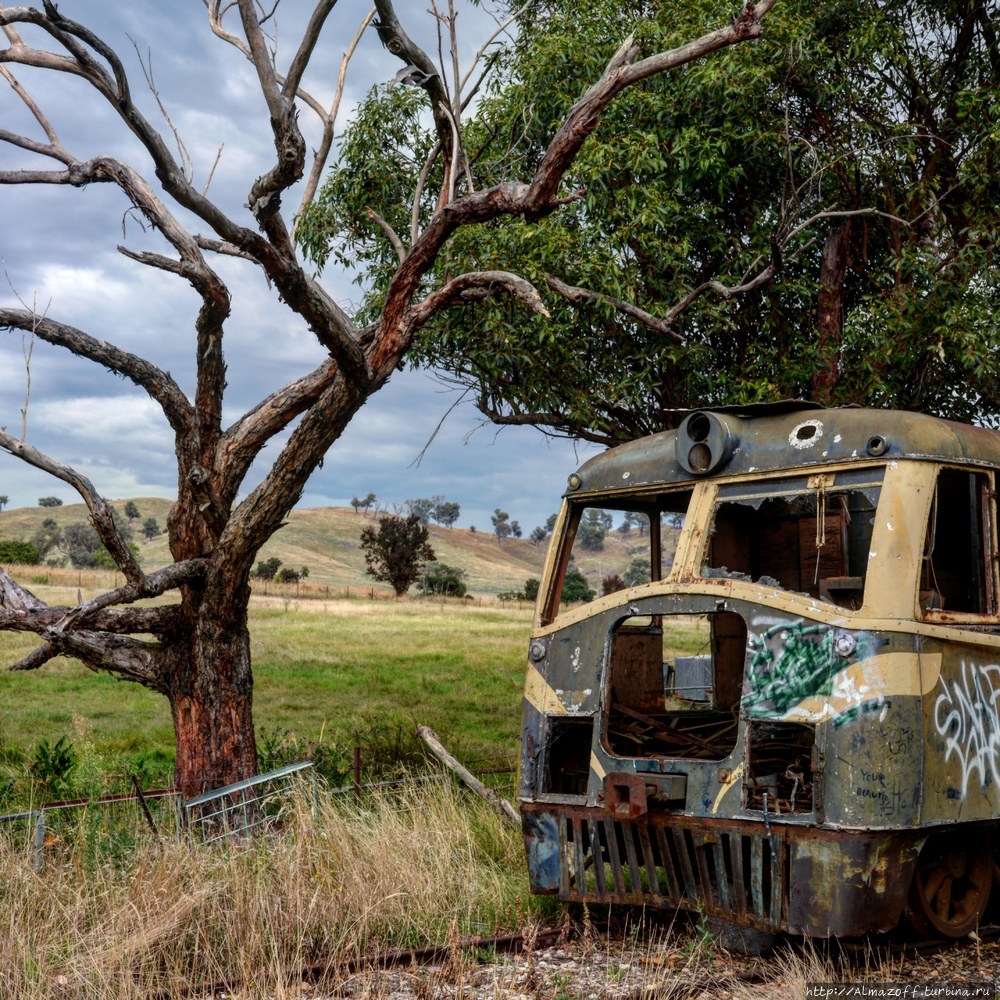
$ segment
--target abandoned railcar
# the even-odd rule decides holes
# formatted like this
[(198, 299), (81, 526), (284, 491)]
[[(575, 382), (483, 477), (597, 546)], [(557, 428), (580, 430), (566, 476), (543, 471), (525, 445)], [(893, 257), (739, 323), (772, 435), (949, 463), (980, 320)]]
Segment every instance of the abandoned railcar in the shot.
[[(994, 871), (993, 841), (1000, 813), (1000, 628), (996, 496), (1000, 433), (912, 413), (787, 405), (691, 412), (678, 428), (613, 449), (588, 461), (570, 478), (542, 579), (528, 654), (519, 801), (533, 890), (569, 899), (689, 908), (763, 931), (847, 937), (894, 928), (905, 916), (922, 932), (959, 937), (976, 927), (988, 902)], [(563, 582), (592, 526), (612, 519), (630, 524), (627, 543), (649, 579), (580, 606), (560, 606)]]

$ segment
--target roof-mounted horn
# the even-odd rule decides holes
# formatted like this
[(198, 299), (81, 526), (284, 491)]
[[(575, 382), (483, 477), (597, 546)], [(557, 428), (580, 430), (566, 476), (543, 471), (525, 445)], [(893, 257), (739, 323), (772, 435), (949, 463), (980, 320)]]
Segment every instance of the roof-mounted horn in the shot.
[(688, 472), (694, 475), (706, 475), (716, 471), (728, 462), (740, 442), (728, 420), (718, 413), (698, 410), (687, 415), (678, 428), (676, 440), (676, 455), (678, 463)]

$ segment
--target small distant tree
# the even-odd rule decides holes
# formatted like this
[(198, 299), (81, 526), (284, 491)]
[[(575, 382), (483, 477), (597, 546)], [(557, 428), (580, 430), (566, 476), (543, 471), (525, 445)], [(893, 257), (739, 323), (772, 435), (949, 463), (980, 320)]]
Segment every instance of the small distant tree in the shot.
[(545, 528), (541, 526), (537, 526), (531, 533), (529, 537), (530, 541), (537, 547), (544, 541), (548, 533)]
[(510, 516), (507, 512), (497, 508), (491, 517), (491, 521), (494, 527), (494, 534), (501, 549), (504, 541), (511, 532)]
[(266, 581), (273, 581), (281, 565), (281, 560), (275, 557), (272, 557), (266, 560), (259, 560), (252, 574), (255, 578)]
[(609, 594), (625, 589), (626, 585), (624, 579), (618, 574), (609, 574), (602, 577), (601, 592), (601, 596), (606, 596)]
[(38, 503), (39, 507), (57, 507), (63, 505), (63, 501), (57, 497), (51, 496), (39, 498)]
[(300, 579), (300, 573), (292, 567), (283, 567), (277, 574), (276, 580), (280, 583), (298, 583)]
[(589, 586), (582, 572), (576, 569), (570, 569), (566, 575), (561, 595), (562, 603), (589, 602), (594, 599), (595, 593)]
[(38, 550), (41, 557), (45, 556), (53, 549), (60, 545), (62, 541), (62, 532), (55, 520), (47, 517), (32, 538), (32, 543)]
[(129, 521), (138, 520), (141, 515), (138, 506), (134, 501), (131, 500), (126, 502), (124, 509), (124, 515)]
[(148, 542), (161, 534), (161, 529), (155, 517), (148, 517), (144, 520), (141, 531)]
[(102, 540), (93, 526), (84, 522), (77, 522), (67, 525), (63, 532), (63, 546), (69, 558), (73, 568), (93, 568), (100, 565), (95, 553), (102, 547)]
[(435, 561), (426, 566), (420, 580), (420, 588), (422, 593), (449, 596), (464, 597), (467, 593), (467, 586), (464, 580), (465, 574), (463, 570)]
[(590, 508), (586, 511), (581, 520), (577, 533), (577, 538), (584, 549), (592, 551), (602, 551), (607, 532), (605, 513), (594, 508)]
[(0, 495), (0, 511), (2, 511), (5, 506), (9, 503), (9, 499), (7, 495)]
[(536, 578), (527, 578), (524, 584), (523, 592), (525, 600), (533, 602), (537, 600), (540, 585), (540, 581)]
[(447, 528), (451, 528), (457, 521), (460, 515), (460, 504), (456, 502), (444, 501), (443, 498), (436, 497), (433, 515), (433, 519)]
[(366, 559), (366, 572), (377, 580), (391, 584), (397, 597), (402, 596), (420, 577), (424, 564), (435, 559), (435, 554), (428, 541), (429, 530), (414, 513), (406, 517), (386, 515), (378, 518), (378, 528), (368, 527), (361, 532), (360, 544)]
[(549, 515), (545, 523), (546, 534), (551, 534), (554, 530), (558, 515), (559, 514), (554, 513)]
[(434, 509), (434, 502), (426, 497), (413, 500), (406, 500), (405, 506), (409, 515), (415, 515), (425, 525), (429, 523)]
[(650, 582), (651, 577), (650, 566), (648, 559), (640, 558), (634, 558), (630, 563), (624, 574), (624, 582), (626, 586), (638, 586)]
[(521, 538), (523, 533), (522, 529), (518, 521), (515, 520), (510, 523), (510, 529), (511, 535), (515, 538)]

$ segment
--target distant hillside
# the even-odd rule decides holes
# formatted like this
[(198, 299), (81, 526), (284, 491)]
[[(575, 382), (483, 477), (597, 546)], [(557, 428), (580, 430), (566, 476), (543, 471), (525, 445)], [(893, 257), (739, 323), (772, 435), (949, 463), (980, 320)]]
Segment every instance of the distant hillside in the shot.
[[(292, 510), (287, 522), (262, 549), (259, 559), (278, 558), (284, 566), (309, 569), (308, 581), (336, 588), (384, 588), (366, 576), (364, 556), (359, 544), (362, 528), (375, 523), (375, 514), (356, 513), (352, 508), (313, 508)], [(457, 527), (449, 529), (431, 523), (430, 540), (438, 561), (463, 570), (470, 592), (478, 596), (522, 589), (527, 578), (540, 576), (548, 542), (537, 546), (525, 539), (508, 538), (501, 549), (492, 534)], [(83, 503), (52, 508), (18, 508), (0, 512), (0, 538), (30, 541), (45, 519), (52, 518), (60, 527), (89, 518)], [(577, 566), (587, 576), (590, 586), (599, 593), (602, 576), (612, 573), (623, 574), (634, 554), (643, 550), (644, 544), (635, 534), (623, 540), (618, 532), (610, 533), (601, 551), (584, 553), (577, 559)], [(143, 520), (153, 516), (164, 530), (171, 501), (157, 498), (135, 498), (141, 517), (132, 523), (141, 565), (146, 569), (158, 568), (169, 560), (165, 534), (147, 543), (139, 536)], [(127, 499), (112, 501), (119, 512), (123, 512)]]

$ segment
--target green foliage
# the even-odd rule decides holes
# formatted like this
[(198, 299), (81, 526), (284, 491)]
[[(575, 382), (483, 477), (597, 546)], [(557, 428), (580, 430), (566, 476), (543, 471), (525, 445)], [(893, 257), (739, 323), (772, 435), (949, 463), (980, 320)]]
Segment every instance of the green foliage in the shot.
[(561, 595), (562, 603), (589, 602), (594, 599), (595, 593), (589, 586), (583, 574), (579, 570), (570, 569), (566, 575)]
[(650, 564), (648, 558), (637, 557), (632, 560), (623, 576), (624, 584), (629, 587), (638, 586), (650, 582), (651, 576)]
[(290, 567), (283, 567), (278, 571), (276, 579), (278, 583), (298, 583), (301, 575), (300, 572)]
[(356, 512), (363, 509), (367, 512), (372, 507), (377, 504), (377, 496), (371, 491), (366, 497), (360, 498), (354, 495), (350, 503)]
[(434, 499), (434, 506), (432, 514), (433, 519), (438, 523), (450, 528), (456, 523), (459, 518), (461, 509), (459, 502), (445, 501), (443, 497), (437, 496)]
[(39, 529), (35, 533), (32, 538), (32, 544), (37, 548), (40, 557), (44, 558), (51, 550), (59, 546), (62, 542), (62, 532), (55, 520), (51, 518), (46, 518)]
[(525, 580), (523, 591), (524, 597), (527, 601), (535, 602), (537, 598), (540, 585), (540, 581), (536, 578), (529, 578)]
[(406, 500), (405, 505), (409, 514), (417, 516), (422, 524), (428, 524), (434, 512), (434, 501), (427, 498), (422, 498), (413, 500)]
[(0, 563), (13, 563), (25, 565), (37, 565), (40, 558), (40, 552), (34, 544), (22, 541), (0, 540)]
[(422, 593), (450, 596), (463, 597), (467, 595), (467, 586), (464, 581), (464, 570), (435, 561), (426, 566), (420, 578), (420, 589)]
[(272, 557), (266, 560), (259, 560), (252, 574), (253, 577), (260, 580), (269, 581), (274, 580), (282, 563), (277, 557)]
[(95, 554), (102, 546), (101, 540), (93, 526), (85, 522), (75, 522), (66, 526), (63, 532), (62, 545), (74, 568), (93, 568), (99, 564)]
[(130, 500), (126, 502), (124, 509), (124, 515), (129, 520), (137, 520), (141, 515), (137, 505), (134, 501)]
[(143, 522), (141, 531), (144, 538), (149, 541), (161, 534), (161, 529), (155, 517), (147, 517)]
[(498, 544), (502, 547), (504, 540), (512, 533), (512, 526), (510, 520), (510, 516), (506, 511), (496, 508), (491, 518), (494, 529), (494, 534), (497, 540)]
[[(418, 338), (416, 362), (438, 366), (472, 389), (486, 415), (502, 420), (538, 414), (555, 430), (611, 443), (669, 427), (690, 406), (812, 396), (823, 402), (918, 408), (961, 419), (992, 419), (1000, 409), (1000, 65), (989, 7), (923, 0), (907, 5), (840, 0), (830, 6), (791, 0), (769, 13), (760, 42), (728, 49), (625, 92), (609, 107), (568, 174), (564, 190), (585, 192), (557, 215), (529, 224), (515, 217), (458, 230), (426, 286), (467, 270), (517, 271), (545, 292), (547, 274), (600, 295), (575, 302), (549, 295), (550, 318), (527, 314), (507, 297), (470, 302), (431, 323)], [(601, 0), (582, 6), (543, 0), (524, 12), (474, 115), (462, 123), (477, 187), (530, 180), (558, 123), (632, 30), (642, 55), (674, 46), (732, 18), (733, 4), (719, 0), (687, 7)], [(366, 214), (373, 208), (400, 233), (410, 232), (409, 209), (432, 138), (414, 88), (373, 90), (347, 131), (342, 154), (303, 230), (305, 250), (320, 264), (332, 256), (356, 270), (368, 293), (361, 313), (373, 316), (396, 258), (388, 239)], [(704, 292), (671, 321), (676, 338), (629, 318), (613, 302), (633, 302), (660, 318), (695, 288)], [(760, 275), (769, 263), (774, 273), (740, 296), (716, 294)], [(837, 265), (829, 281), (821, 274), (825, 250)]]
[(607, 512), (592, 508), (588, 508), (582, 517), (577, 533), (577, 539), (584, 549), (592, 551), (599, 551), (603, 549), (606, 536), (610, 527), (609, 523), (611, 515)]
[(377, 580), (388, 583), (392, 586), (397, 597), (402, 596), (419, 577), (425, 563), (434, 560), (434, 552), (428, 541), (429, 535), (428, 529), (414, 513), (407, 518), (391, 515), (382, 516), (378, 520), (378, 528), (368, 527), (361, 532), (360, 543), (366, 559), (366, 572)]
[(67, 793), (71, 786), (71, 776), (77, 765), (77, 755), (72, 745), (64, 736), (60, 736), (54, 745), (45, 739), (41, 740), (35, 750), (29, 769), (31, 775), (49, 794), (54, 796)]
[(38, 503), (39, 507), (55, 507), (63, 505), (63, 501), (57, 497), (51, 496), (49, 497), (45, 497), (39, 498)]

